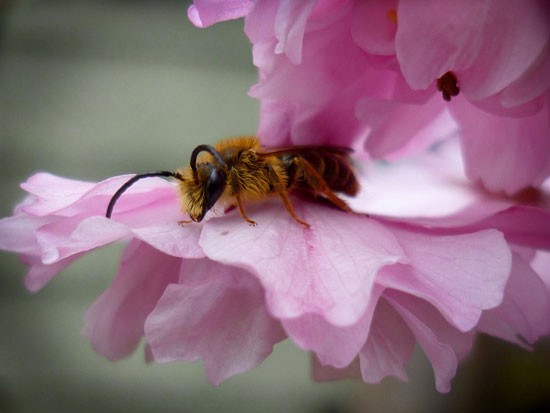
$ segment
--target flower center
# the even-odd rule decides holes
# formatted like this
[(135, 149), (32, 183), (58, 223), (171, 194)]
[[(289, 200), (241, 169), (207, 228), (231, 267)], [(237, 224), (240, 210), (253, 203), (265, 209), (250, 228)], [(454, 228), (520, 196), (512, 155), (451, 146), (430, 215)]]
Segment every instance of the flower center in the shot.
[(444, 100), (446, 101), (450, 101), (452, 97), (458, 96), (460, 89), (458, 85), (458, 81), (454, 73), (449, 71), (439, 78), (438, 77), (436, 84), (437, 90), (441, 92)]

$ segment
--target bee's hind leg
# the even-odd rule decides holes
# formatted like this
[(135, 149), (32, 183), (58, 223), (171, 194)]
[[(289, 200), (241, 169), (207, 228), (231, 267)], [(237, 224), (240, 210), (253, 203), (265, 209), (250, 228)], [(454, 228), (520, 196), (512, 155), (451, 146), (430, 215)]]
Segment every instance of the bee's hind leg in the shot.
[(323, 178), (308, 161), (300, 157), (298, 157), (293, 160), (298, 169), (302, 171), (304, 179), (311, 188), (315, 196), (320, 195), (324, 196), (328, 201), (341, 210), (348, 212), (352, 212), (351, 209), (346, 202), (337, 196), (330, 188)]
[(275, 185), (274, 186), (275, 191), (279, 194), (287, 211), (297, 223), (303, 225), (306, 229), (310, 229), (310, 224), (300, 219), (296, 214), (293, 207), (291, 202), (288, 196), (284, 182), (270, 165), (269, 168), (269, 173), (272, 181)]
[(300, 219), (296, 214), (285, 189), (278, 192), (287, 211), (293, 218), (296, 222), (302, 225), (307, 229), (311, 227), (308, 223)]

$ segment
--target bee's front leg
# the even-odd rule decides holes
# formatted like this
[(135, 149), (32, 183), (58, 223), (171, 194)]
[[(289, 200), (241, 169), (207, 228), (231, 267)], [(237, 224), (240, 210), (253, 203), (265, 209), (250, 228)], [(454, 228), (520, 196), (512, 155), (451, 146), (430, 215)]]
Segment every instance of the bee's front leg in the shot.
[(238, 207), (241, 215), (243, 219), (247, 221), (250, 225), (251, 226), (257, 226), (257, 222), (249, 218), (244, 210), (241, 198), (237, 194), (236, 198)]

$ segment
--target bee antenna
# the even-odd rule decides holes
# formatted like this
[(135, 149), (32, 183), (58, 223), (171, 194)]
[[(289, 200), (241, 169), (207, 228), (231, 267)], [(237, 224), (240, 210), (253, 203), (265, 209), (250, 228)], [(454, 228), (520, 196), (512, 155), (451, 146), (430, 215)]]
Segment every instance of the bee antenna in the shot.
[(226, 163), (218, 152), (210, 145), (203, 144), (196, 147), (193, 151), (191, 156), (190, 163), (193, 173), (196, 177), (196, 160), (199, 153), (203, 151), (209, 152), (215, 159), (217, 163), (221, 166), (226, 167)]
[(116, 192), (112, 197), (108, 205), (106, 213), (106, 218), (111, 218), (112, 212), (115, 205), (118, 200), (125, 191), (137, 181), (145, 178), (154, 177), (173, 177), (177, 179), (181, 179), (181, 175), (175, 172), (167, 171), (159, 171), (155, 172), (152, 172), (140, 174), (135, 175), (119, 188)]

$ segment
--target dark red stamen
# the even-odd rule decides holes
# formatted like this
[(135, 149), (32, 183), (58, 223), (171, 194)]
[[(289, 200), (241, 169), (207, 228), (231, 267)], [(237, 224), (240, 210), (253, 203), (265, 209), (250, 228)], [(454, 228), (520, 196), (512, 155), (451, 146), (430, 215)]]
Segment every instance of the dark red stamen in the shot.
[(437, 79), (436, 85), (437, 89), (441, 92), (444, 100), (446, 101), (450, 101), (452, 97), (458, 96), (460, 89), (458, 85), (458, 81), (456, 77), (453, 72), (447, 71), (444, 75)]

